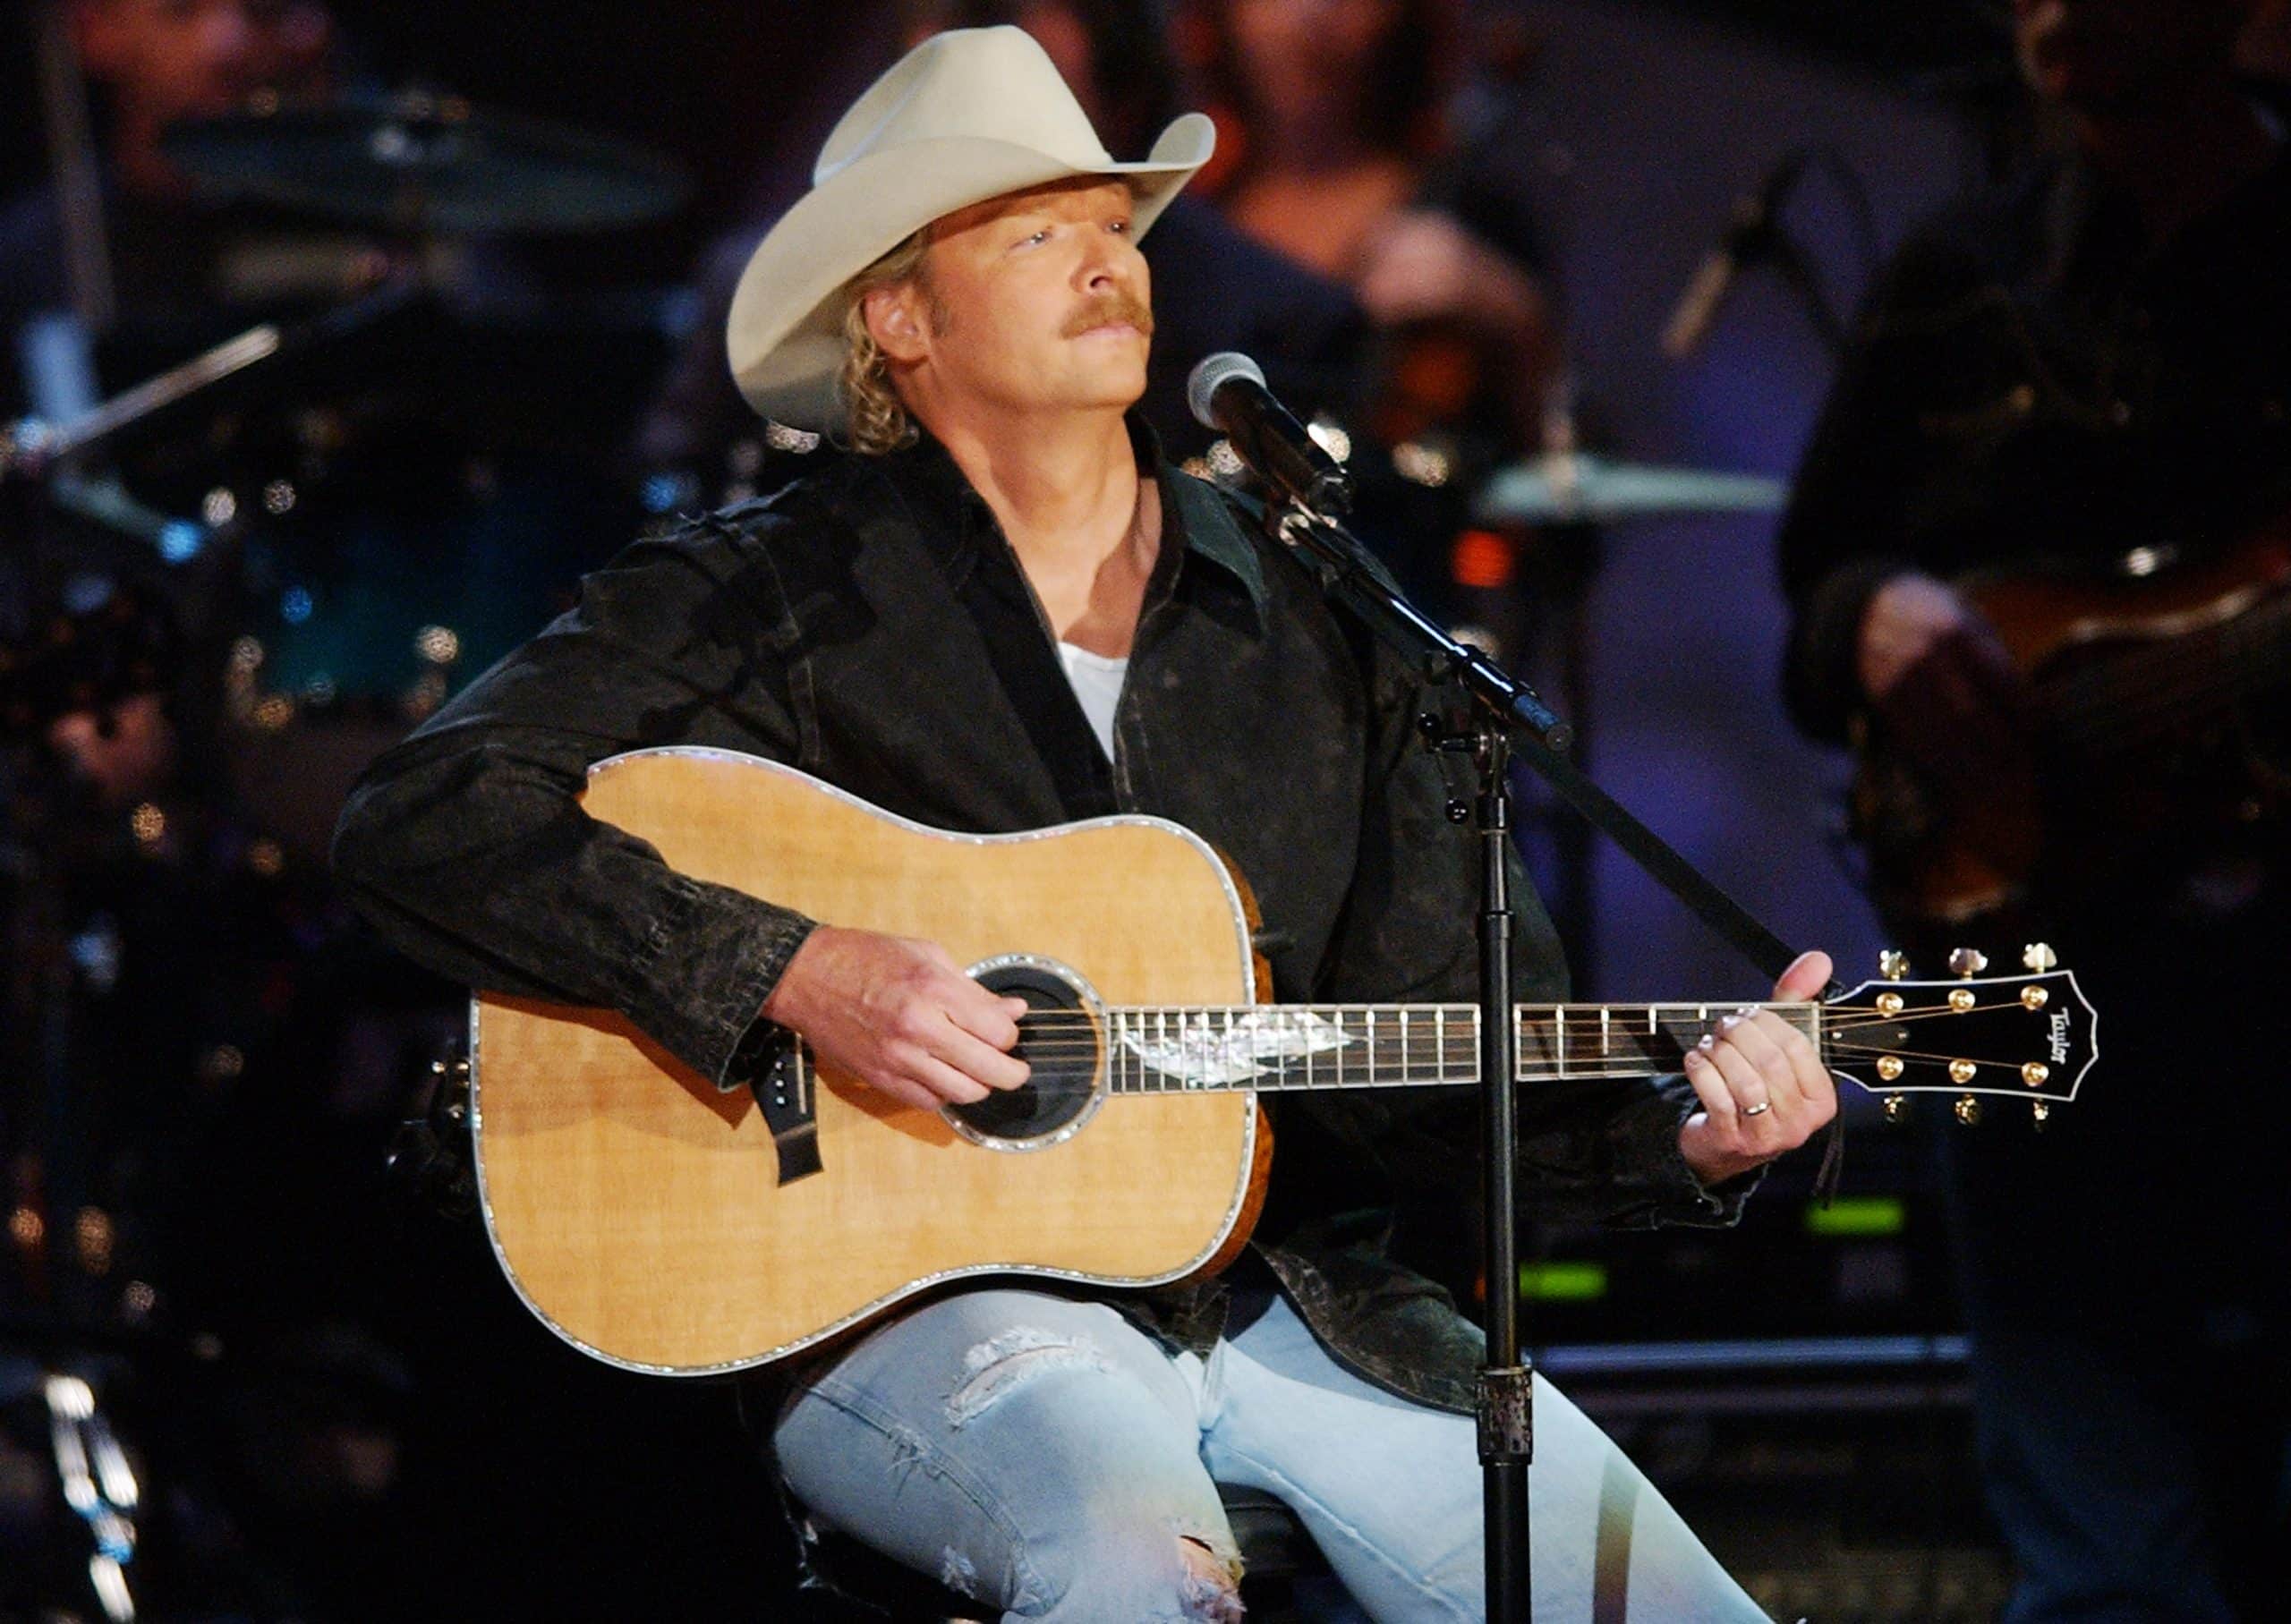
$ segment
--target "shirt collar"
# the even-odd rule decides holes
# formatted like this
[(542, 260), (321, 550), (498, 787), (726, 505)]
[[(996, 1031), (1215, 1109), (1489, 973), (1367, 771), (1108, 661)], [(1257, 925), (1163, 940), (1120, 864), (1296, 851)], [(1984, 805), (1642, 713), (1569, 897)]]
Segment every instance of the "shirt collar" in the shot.
[[(1125, 419), (1141, 473), (1155, 480), (1162, 500), (1163, 548), (1176, 540), (1181, 549), (1180, 565), (1171, 589), (1180, 594), (1202, 587), (1238, 586), (1262, 627), (1268, 591), (1261, 558), (1231, 507), (1213, 486), (1171, 465), (1163, 455), (1158, 438), (1141, 413), (1134, 410)], [(896, 492), (924, 547), (934, 554), (957, 585), (967, 578), (984, 541), (1001, 540), (992, 513), (942, 446), (925, 432), (912, 446), (877, 457), (855, 459), (875, 468)], [(1183, 567), (1197, 558), (1214, 567), (1206, 572)]]

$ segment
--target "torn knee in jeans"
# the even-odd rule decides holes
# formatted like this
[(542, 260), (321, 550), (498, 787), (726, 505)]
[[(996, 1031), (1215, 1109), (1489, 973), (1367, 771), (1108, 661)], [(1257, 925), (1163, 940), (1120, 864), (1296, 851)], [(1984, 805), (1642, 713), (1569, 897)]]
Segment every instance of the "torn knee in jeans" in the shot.
[(1114, 1368), (1102, 1349), (1086, 1337), (1061, 1335), (1035, 1327), (1019, 1326), (970, 1348), (964, 1356), (964, 1378), (948, 1397), (946, 1413), (950, 1426), (959, 1429), (1030, 1380), (1058, 1369), (1086, 1368), (1110, 1371)]
[(1221, 1556), (1205, 1540), (1189, 1535), (1180, 1537), (1178, 1543), (1185, 1574), (1182, 1599), (1186, 1619), (1202, 1620), (1208, 1624), (1240, 1624), (1244, 1611), (1238, 1589), (1240, 1565), (1237, 1556)]

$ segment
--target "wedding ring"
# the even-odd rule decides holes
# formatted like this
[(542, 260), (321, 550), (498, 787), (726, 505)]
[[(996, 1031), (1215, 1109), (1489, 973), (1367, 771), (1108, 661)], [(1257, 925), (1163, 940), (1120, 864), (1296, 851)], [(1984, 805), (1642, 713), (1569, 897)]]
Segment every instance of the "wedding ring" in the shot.
[(1756, 1104), (1745, 1107), (1741, 1114), (1745, 1117), (1756, 1117), (1767, 1111), (1770, 1108), (1770, 1101), (1762, 1101)]

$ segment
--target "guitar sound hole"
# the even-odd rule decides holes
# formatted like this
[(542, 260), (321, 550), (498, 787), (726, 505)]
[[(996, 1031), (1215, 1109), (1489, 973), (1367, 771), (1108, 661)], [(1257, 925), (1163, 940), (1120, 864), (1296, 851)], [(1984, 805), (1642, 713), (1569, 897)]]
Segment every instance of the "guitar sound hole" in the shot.
[(1004, 965), (984, 971), (977, 979), (992, 992), (1025, 999), (1030, 1012), (1020, 1019), (1020, 1041), (1014, 1053), (1032, 1068), (1027, 1083), (1012, 1091), (995, 1090), (979, 1102), (945, 1107), (945, 1114), (974, 1137), (1024, 1146), (1049, 1142), (1077, 1123), (1097, 1100), (1101, 1033), (1076, 988), (1051, 971), (1025, 965)]

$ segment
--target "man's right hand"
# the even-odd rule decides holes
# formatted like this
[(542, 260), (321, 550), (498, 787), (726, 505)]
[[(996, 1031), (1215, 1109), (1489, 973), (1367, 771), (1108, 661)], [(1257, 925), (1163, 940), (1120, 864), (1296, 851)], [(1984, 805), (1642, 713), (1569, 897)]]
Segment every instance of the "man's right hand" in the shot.
[(761, 1014), (802, 1035), (824, 1063), (909, 1106), (931, 1110), (984, 1099), (990, 1089), (1018, 1088), (1029, 1076), (1029, 1067), (1008, 1052), (1019, 1041), (1017, 1019), (1027, 1008), (1022, 999), (996, 997), (964, 974), (946, 952), (933, 943), (822, 924), (805, 938), (764, 1003)]
[(1928, 770), (1946, 780), (2006, 795), (2023, 792), (2030, 781), (2025, 685), (1996, 629), (1951, 586), (1925, 574), (1907, 572), (1887, 580), (1870, 599), (1860, 627), (1856, 668), (1863, 691), (1899, 746)]

